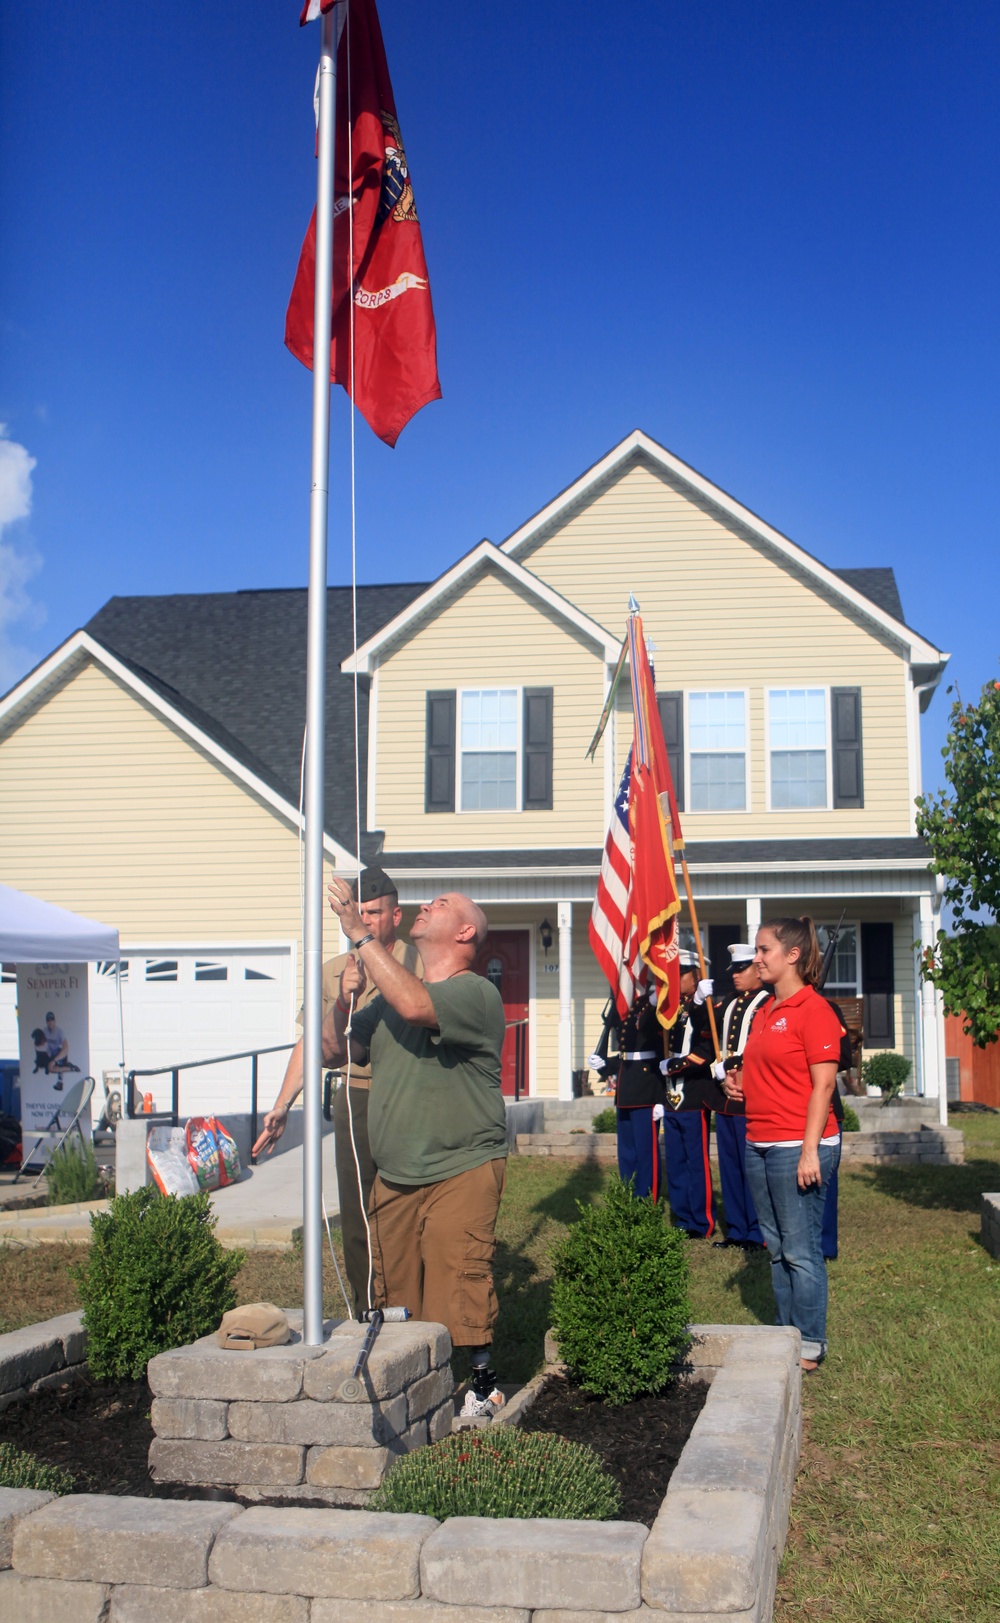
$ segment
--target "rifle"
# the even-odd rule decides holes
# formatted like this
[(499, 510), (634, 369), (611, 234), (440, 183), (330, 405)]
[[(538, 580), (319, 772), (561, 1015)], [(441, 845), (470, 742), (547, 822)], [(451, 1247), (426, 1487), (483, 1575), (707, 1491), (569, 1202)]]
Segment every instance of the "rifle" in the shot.
[(829, 940), (823, 956), (821, 971), (816, 991), (821, 991), (829, 975), (846, 911), (845, 907), (835, 928)]
[(617, 1012), (613, 996), (609, 996), (602, 1013), (602, 1031), (595, 1049), (588, 1058), (588, 1067), (603, 1075), (607, 1067), (609, 1042), (612, 1032), (616, 1032), (618, 1028)]

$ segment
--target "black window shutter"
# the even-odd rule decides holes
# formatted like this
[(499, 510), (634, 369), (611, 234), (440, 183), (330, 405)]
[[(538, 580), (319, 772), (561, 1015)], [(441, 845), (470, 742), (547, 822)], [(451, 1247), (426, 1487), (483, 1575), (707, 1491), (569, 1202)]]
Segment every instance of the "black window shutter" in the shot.
[(833, 748), (833, 808), (862, 808), (864, 804), (863, 788), (861, 688), (831, 688), (831, 729)]
[(864, 1043), (866, 1047), (885, 1048), (895, 1046), (894, 1009), (894, 932), (892, 923), (862, 922), (861, 929), (862, 988), (864, 1003)]
[(525, 688), (523, 692), (523, 763), (522, 778), (523, 810), (550, 810), (553, 805), (553, 688)]
[(658, 694), (657, 701), (677, 804), (679, 811), (685, 810), (684, 791), (683, 693), (675, 691)]
[(455, 808), (456, 704), (456, 690), (427, 691), (426, 698), (426, 745), (425, 812), (453, 812)]

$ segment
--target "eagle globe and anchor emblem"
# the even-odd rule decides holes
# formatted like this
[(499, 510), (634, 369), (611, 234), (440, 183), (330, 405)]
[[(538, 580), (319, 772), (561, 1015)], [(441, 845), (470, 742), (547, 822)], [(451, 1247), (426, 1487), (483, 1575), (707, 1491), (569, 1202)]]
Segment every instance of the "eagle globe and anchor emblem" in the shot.
[(380, 114), (386, 137), (385, 155), (378, 214), (379, 224), (390, 215), (395, 222), (402, 223), (416, 222), (418, 218), (399, 125), (395, 117), (383, 109)]

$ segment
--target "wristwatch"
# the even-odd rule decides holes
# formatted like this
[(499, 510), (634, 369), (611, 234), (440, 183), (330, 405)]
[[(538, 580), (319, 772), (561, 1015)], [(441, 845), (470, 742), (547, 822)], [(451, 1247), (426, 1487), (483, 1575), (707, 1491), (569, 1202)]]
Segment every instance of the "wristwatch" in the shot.
[(357, 950), (376, 939), (374, 933), (368, 933), (352, 943), (353, 948)]

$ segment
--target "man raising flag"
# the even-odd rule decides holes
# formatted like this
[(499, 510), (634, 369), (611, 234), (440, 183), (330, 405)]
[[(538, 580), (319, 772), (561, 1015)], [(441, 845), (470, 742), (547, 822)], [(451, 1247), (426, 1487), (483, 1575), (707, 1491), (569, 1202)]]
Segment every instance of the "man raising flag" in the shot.
[[(436, 333), (425, 259), (410, 173), (399, 125), (374, 0), (307, 0), (300, 19), (303, 24), (336, 7), (337, 63), (332, 322), (329, 377), (349, 392), (374, 433), (392, 447), (403, 427), (424, 404), (441, 397), (436, 360)], [(286, 317), (285, 342), (290, 351), (310, 369), (314, 363), (315, 211), (304, 241)]]

